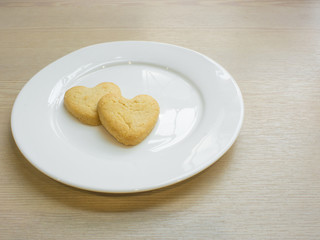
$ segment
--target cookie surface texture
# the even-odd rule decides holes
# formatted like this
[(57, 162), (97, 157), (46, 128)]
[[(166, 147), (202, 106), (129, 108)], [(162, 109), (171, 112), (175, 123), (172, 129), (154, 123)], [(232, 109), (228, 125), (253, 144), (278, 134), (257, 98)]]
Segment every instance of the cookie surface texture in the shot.
[(131, 99), (127, 99), (120, 95), (108, 94), (101, 98), (98, 105), (98, 111), (102, 124), (108, 131), (112, 135), (121, 143), (125, 145), (136, 145), (143, 141), (147, 137), (154, 127), (157, 121), (159, 115), (160, 109), (158, 102), (155, 99), (148, 95), (139, 95)]
[(97, 110), (97, 106), (99, 101), (101, 97), (109, 93), (112, 93), (116, 95), (121, 95), (120, 88), (116, 84), (109, 82), (103, 82), (92, 88), (88, 88), (83, 86), (76, 86), (71, 88), (65, 93), (64, 100), (64, 104), (66, 108), (72, 115), (85, 124), (92, 125), (96, 126), (101, 124)]

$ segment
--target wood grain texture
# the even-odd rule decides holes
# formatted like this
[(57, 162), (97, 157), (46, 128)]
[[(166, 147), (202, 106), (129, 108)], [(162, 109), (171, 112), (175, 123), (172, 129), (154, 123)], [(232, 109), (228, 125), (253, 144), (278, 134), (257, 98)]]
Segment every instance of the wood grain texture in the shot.
[[(244, 1), (177, 1), (98, 1), (70, 1), (24, 0), (18, 1), (0, 0), (0, 162), (0, 239), (304, 239), (320, 239), (320, 52), (320, 1)], [(245, 103), (245, 118), (241, 133), (235, 144), (218, 162), (202, 173), (178, 185), (146, 193), (130, 195), (98, 194), (79, 190), (57, 183), (38, 171), (21, 155), (12, 138), (10, 127), (10, 115), (15, 98), (25, 83), (37, 72), (51, 62), (72, 51), (91, 44), (120, 40), (145, 40), (165, 42), (184, 46), (206, 54), (224, 66), (234, 76), (242, 91)]]

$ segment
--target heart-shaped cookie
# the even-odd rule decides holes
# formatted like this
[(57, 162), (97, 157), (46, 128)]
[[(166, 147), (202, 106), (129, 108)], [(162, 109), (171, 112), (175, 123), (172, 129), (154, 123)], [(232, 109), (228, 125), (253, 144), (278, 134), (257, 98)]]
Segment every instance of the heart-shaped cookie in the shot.
[(116, 94), (107, 94), (101, 98), (98, 104), (98, 112), (102, 124), (108, 131), (112, 135), (121, 143), (128, 145), (136, 145), (145, 139), (153, 129), (158, 119), (160, 109), (157, 101), (149, 95), (139, 95), (131, 99), (127, 99), (120, 95)]
[(69, 112), (83, 123), (90, 125), (99, 125), (101, 124), (97, 110), (97, 106), (99, 101), (101, 97), (109, 93), (112, 93), (116, 95), (121, 95), (120, 88), (116, 84), (109, 82), (104, 82), (92, 88), (88, 88), (83, 86), (76, 86), (68, 90), (65, 94), (64, 99), (64, 103), (66, 108)]

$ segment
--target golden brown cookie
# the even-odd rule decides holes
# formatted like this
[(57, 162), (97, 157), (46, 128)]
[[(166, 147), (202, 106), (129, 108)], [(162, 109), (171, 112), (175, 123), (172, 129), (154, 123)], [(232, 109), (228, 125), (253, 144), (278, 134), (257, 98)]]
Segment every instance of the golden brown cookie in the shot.
[(90, 125), (100, 125), (101, 123), (98, 115), (97, 108), (98, 103), (101, 97), (109, 93), (112, 93), (116, 95), (121, 95), (120, 88), (116, 84), (109, 82), (103, 82), (92, 88), (88, 88), (83, 86), (76, 86), (69, 89), (65, 94), (64, 99), (64, 103), (66, 108), (69, 112), (83, 123)]
[(158, 119), (160, 109), (157, 101), (149, 95), (139, 95), (131, 99), (127, 99), (120, 95), (116, 94), (107, 94), (101, 98), (98, 104), (98, 112), (102, 124), (108, 131), (112, 135), (121, 143), (128, 145), (136, 145), (145, 139), (153, 129)]

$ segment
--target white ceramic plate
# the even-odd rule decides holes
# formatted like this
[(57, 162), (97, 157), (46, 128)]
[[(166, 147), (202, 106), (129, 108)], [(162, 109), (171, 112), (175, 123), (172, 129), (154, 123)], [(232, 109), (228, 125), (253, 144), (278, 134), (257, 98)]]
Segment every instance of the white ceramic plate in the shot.
[[(83, 48), (65, 56), (49, 65), (36, 74), (22, 89), (15, 102), (12, 112), (11, 124), (13, 135), (17, 145), (25, 157), (38, 169), (55, 180), (78, 188), (100, 192), (123, 193), (146, 191), (170, 185), (186, 179), (200, 172), (215, 162), (231, 147), (239, 133), (242, 124), (244, 111), (242, 96), (237, 84), (227, 71), (214, 61), (199, 53), (185, 48), (167, 44), (152, 42), (125, 41), (99, 44)], [(158, 101), (161, 109), (157, 124), (149, 136), (139, 145), (132, 147), (126, 147), (116, 142), (102, 126), (90, 126), (82, 124), (68, 113), (64, 108), (63, 99), (66, 90), (77, 85), (92, 87), (101, 82), (113, 82), (120, 87), (124, 96), (130, 98), (140, 94), (149, 94)]]

